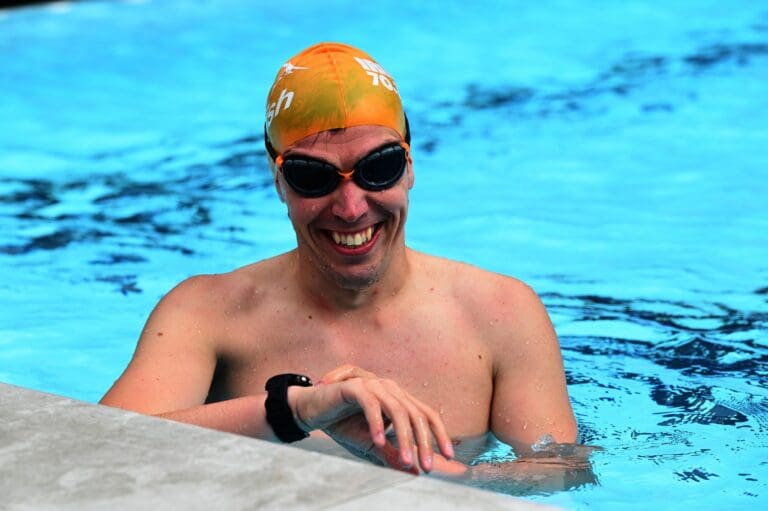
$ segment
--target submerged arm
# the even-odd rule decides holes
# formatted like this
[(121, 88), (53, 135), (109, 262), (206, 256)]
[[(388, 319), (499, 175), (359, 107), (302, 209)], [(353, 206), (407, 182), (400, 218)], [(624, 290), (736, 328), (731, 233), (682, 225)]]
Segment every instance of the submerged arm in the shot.
[(432, 474), (440, 478), (501, 492), (518, 495), (528, 493), (567, 490), (597, 482), (589, 457), (591, 453), (601, 448), (576, 444), (566, 444), (548, 443), (544, 441), (526, 455), (510, 461), (488, 462), (466, 465), (460, 462), (436, 457)]
[[(569, 488), (596, 481), (588, 457), (595, 448), (577, 444), (577, 427), (568, 396), (562, 359), (557, 338), (545, 308), (533, 290), (518, 281), (503, 278), (496, 281), (490, 295), (492, 299), (482, 302), (474, 312), (481, 325), (492, 325), (483, 332), (493, 352), (493, 394), (489, 418), (489, 429), (501, 441), (512, 447), (517, 457), (510, 461), (467, 465), (435, 455), (433, 474), (479, 486), (514, 488), (515, 493), (535, 489), (542, 491)], [(380, 463), (387, 462), (379, 455)], [(496, 318), (504, 318), (500, 321), (491, 321)]]
[(436, 462), (435, 473), (444, 468), (444, 475), (471, 480), (474, 486), (501, 485), (519, 492), (535, 489), (540, 491), (564, 489), (596, 481), (588, 457), (596, 448), (577, 444), (578, 430), (567, 391), (563, 362), (557, 337), (545, 308), (536, 294), (531, 288), (516, 280), (504, 279), (498, 285), (491, 309), (494, 317), (506, 318), (488, 331), (487, 336), (494, 352), (493, 393), (489, 426), (495, 436), (514, 450), (517, 459), (500, 463), (484, 463), (460, 467), (455, 461)]

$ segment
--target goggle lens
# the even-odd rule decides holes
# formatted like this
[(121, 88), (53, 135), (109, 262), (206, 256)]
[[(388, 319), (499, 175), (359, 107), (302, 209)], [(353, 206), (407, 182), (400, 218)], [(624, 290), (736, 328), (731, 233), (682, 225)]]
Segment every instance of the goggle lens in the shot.
[[(407, 159), (406, 149), (401, 144), (391, 144), (375, 150), (356, 163), (353, 169), (352, 178), (359, 187), (371, 191), (378, 191), (390, 188), (399, 181), (405, 170)], [(343, 173), (332, 165), (324, 161), (301, 157), (288, 157), (281, 162), (280, 169), (289, 185), (296, 192), (305, 197), (319, 197), (332, 192), (338, 185), (342, 179)]]
[(406, 158), (405, 149), (399, 145), (391, 145), (373, 152), (358, 162), (355, 168), (355, 174), (353, 174), (353, 178), (361, 187), (372, 191), (376, 191), (386, 189), (394, 185), (401, 177), (404, 172), (406, 164)]
[(329, 164), (318, 160), (313, 160), (301, 158), (291, 158), (286, 160), (282, 163), (281, 170), (288, 184), (299, 194), (306, 197), (317, 197), (325, 195), (334, 190), (338, 183), (338, 176), (336, 168)]

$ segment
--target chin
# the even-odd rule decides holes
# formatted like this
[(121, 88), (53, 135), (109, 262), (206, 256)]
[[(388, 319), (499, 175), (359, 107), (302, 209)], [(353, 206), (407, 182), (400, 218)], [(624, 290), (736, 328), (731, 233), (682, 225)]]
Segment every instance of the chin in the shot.
[(361, 276), (337, 275), (335, 279), (340, 288), (352, 291), (355, 290), (363, 290), (372, 286), (379, 280), (379, 276)]
[(370, 287), (380, 280), (380, 272), (372, 268), (368, 271), (358, 272), (337, 272), (333, 274), (332, 278), (342, 289), (353, 290), (362, 290)]

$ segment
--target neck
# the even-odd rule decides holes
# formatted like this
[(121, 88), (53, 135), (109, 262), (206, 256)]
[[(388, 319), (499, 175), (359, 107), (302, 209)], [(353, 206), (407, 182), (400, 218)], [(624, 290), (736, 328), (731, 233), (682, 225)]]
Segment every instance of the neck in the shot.
[(351, 279), (346, 280), (321, 269), (309, 258), (303, 257), (300, 250), (294, 251), (294, 256), (297, 260), (297, 280), (299, 287), (311, 302), (317, 303), (323, 308), (344, 311), (348, 311), (374, 307), (399, 294), (405, 287), (411, 272), (409, 249), (403, 246), (392, 257), (387, 266), (381, 270), (376, 279), (372, 281), (358, 282)]

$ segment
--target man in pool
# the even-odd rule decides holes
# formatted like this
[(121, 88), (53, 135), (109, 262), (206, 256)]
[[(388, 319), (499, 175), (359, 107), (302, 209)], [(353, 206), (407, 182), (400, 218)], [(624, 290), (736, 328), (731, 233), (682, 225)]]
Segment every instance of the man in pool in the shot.
[(469, 469), (454, 458), (453, 443), (494, 433), (524, 460), (544, 438), (559, 444), (576, 442), (577, 428), (568, 397), (559, 343), (544, 307), (533, 290), (518, 280), (414, 251), (404, 244), (409, 192), (414, 183), (409, 128), (393, 78), (367, 54), (346, 45), (323, 43), (304, 50), (282, 66), (268, 95), (265, 138), (278, 195), (285, 204), (297, 238), (297, 249), (225, 274), (191, 277), (163, 297), (149, 318), (129, 366), (104, 397), (103, 404), (274, 441), (292, 442), (308, 436), (329, 437), (360, 457), (405, 470), (467, 475)]

